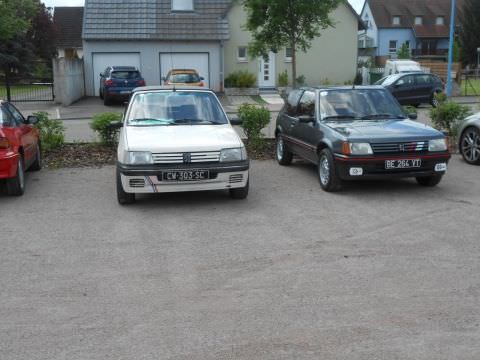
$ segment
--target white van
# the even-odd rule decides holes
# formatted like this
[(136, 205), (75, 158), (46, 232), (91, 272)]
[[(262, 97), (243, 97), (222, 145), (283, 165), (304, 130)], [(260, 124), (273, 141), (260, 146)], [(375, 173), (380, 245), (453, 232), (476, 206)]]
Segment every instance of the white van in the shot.
[(387, 60), (385, 66), (384, 76), (400, 73), (415, 72), (421, 72), (423, 71), (419, 63), (411, 60)]

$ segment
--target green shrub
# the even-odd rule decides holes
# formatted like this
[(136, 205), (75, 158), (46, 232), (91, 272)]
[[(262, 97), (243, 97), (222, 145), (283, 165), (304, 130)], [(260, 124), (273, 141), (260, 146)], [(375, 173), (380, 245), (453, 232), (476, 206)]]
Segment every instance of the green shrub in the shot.
[(286, 69), (285, 71), (284, 71), (278, 75), (278, 85), (281, 87), (287, 87), (288, 85), (288, 73)]
[(252, 150), (261, 150), (266, 146), (266, 142), (264, 136), (261, 131), (269, 124), (270, 120), (270, 113), (268, 109), (264, 107), (258, 107), (254, 105), (250, 104), (244, 104), (239, 107), (238, 114), (239, 118), (242, 123), (242, 127), (248, 140), (247, 146)]
[(121, 121), (122, 115), (118, 113), (107, 112), (103, 113), (94, 115), (93, 120), (90, 124), (91, 129), (95, 131), (99, 136), (101, 141), (104, 145), (111, 146), (115, 144), (117, 140), (118, 134), (118, 129), (113, 129), (109, 126), (111, 123)]
[(297, 86), (301, 86), (300, 87), (305, 85), (306, 83), (306, 77), (304, 75), (300, 75), (296, 80)]
[(432, 108), (430, 112), (430, 116), (433, 124), (436, 129), (443, 131), (447, 131), (449, 135), (456, 138), (458, 134), (458, 129), (461, 124), (471, 113), (469, 106), (459, 104), (449, 100), (445, 101), (441, 101), (437, 108)]
[(403, 111), (406, 115), (414, 113), (415, 114), (417, 114), (418, 113), (417, 108), (416, 108), (413, 106), (407, 105), (409, 106), (402, 106), (402, 109)]
[(255, 75), (247, 71), (237, 71), (228, 75), (225, 81), (225, 87), (230, 88), (250, 88), (256, 86), (257, 79)]
[(60, 120), (50, 119), (46, 112), (38, 112), (33, 114), (39, 119), (39, 122), (34, 126), (39, 130), (40, 134), (40, 142), (42, 151), (46, 151), (58, 148), (63, 146), (65, 142), (65, 129), (63, 124)]

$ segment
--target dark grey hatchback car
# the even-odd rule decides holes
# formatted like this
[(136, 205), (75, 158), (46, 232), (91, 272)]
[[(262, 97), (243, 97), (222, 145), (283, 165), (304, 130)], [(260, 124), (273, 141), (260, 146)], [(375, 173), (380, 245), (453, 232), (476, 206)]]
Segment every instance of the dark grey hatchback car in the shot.
[(341, 189), (343, 181), (348, 180), (396, 177), (414, 177), (421, 186), (435, 186), (440, 182), (447, 169), (447, 165), (450, 158), (447, 141), (444, 134), (430, 127), (414, 121), (415, 115), (406, 116), (396, 100), (392, 96), (389, 91), (379, 86), (364, 87), (306, 88), (291, 91), (288, 100), (277, 118), (276, 131), (277, 144), (276, 149), (277, 161), (282, 165), (289, 165), (295, 155), (318, 165), (318, 174), (321, 187), (327, 191), (337, 191)]

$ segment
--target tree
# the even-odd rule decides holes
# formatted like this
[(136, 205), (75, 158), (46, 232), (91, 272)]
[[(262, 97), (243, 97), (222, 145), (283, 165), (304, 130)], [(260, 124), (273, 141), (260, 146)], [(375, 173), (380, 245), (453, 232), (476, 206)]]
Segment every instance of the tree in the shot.
[(397, 52), (398, 59), (409, 59), (411, 58), (410, 49), (407, 43), (406, 41)]
[(462, 51), (462, 59), (465, 64), (470, 64), (472, 65), (477, 64), (477, 50), (480, 46), (480, 0), (464, 0), (462, 9), (460, 39)]
[(29, 29), (31, 19), (34, 15), (37, 9), (36, 3), (32, 0), (0, 0), (0, 42), (4, 42), (13, 39), (16, 35), (24, 33)]
[(253, 39), (249, 46), (251, 56), (261, 56), (267, 59), (269, 51), (277, 52), (283, 48), (290, 48), (292, 53), (292, 72), (293, 86), (296, 87), (297, 73), (297, 55), (298, 51), (306, 52), (311, 46), (312, 39), (321, 36), (321, 30), (334, 26), (334, 21), (329, 15), (343, 0), (243, 0), (243, 5), (247, 13), (247, 21), (245, 28), (251, 32)]
[(32, 25), (25, 35), (28, 42), (32, 43), (35, 50), (35, 53), (38, 58), (44, 61), (50, 61), (56, 52), (55, 42), (57, 33), (53, 21), (53, 17), (48, 8), (39, 0), (34, 0), (38, 9), (31, 21)]

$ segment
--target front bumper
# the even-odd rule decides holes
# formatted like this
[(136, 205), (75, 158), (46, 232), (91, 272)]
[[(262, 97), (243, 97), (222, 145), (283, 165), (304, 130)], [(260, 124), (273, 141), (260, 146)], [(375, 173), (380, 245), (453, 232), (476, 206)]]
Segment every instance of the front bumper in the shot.
[(17, 172), (18, 156), (18, 154), (12, 153), (8, 154), (4, 155), (0, 154), (0, 179), (5, 179), (15, 177)]
[[(249, 179), (249, 160), (245, 161), (225, 164), (191, 164), (169, 165), (146, 165), (136, 166), (117, 163), (117, 168), (120, 174), (122, 186), (125, 192), (130, 193), (158, 193), (181, 192), (219, 190), (239, 188), (245, 187)], [(164, 171), (189, 171), (191, 170), (208, 170), (210, 175), (209, 179), (204, 180), (180, 182), (176, 181), (166, 181), (162, 180)]]
[[(343, 180), (375, 179), (390, 178), (425, 177), (435, 175), (445, 175), (446, 169), (439, 171), (436, 170), (437, 165), (443, 164), (447, 165), (451, 156), (449, 153), (440, 153), (438, 154), (426, 154), (415, 156), (410, 155), (398, 156), (382, 156), (360, 157), (349, 157), (337, 154), (335, 155), (336, 167), (338, 176)], [(421, 159), (421, 166), (417, 168), (397, 169), (386, 169), (385, 164), (387, 160), (406, 160)], [(352, 169), (358, 169), (353, 172)]]

